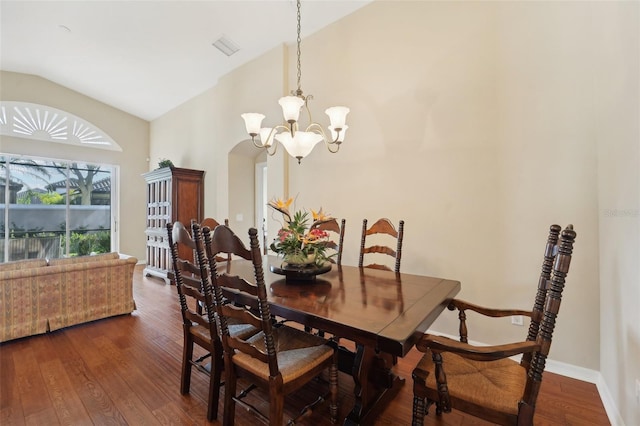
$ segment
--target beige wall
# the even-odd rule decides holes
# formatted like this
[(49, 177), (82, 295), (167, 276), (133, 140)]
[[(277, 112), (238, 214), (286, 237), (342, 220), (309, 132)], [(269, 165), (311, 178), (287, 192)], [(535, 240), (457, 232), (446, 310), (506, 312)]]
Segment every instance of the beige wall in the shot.
[(600, 368), (626, 425), (640, 425), (640, 404), (635, 397), (635, 381), (640, 379), (640, 123), (640, 3), (634, 2), (606, 7), (600, 3), (594, 8), (598, 16), (611, 18), (599, 26), (593, 46), (602, 54), (594, 64), (594, 82), (608, 89), (599, 93), (596, 108), (597, 119), (593, 125), (598, 143), (598, 164), (600, 288), (601, 319)]
[[(350, 105), (348, 140), (339, 154), (333, 155), (318, 147), (300, 166), (291, 165), (290, 188), (301, 206), (320, 207), (347, 220), (345, 263), (356, 264), (361, 219), (385, 216), (396, 222), (405, 219), (403, 271), (455, 278), (463, 282), (460, 296), (485, 305), (527, 307), (531, 306), (549, 224), (574, 225), (579, 237), (551, 355), (556, 360), (593, 369), (599, 369), (598, 220), (596, 140), (592, 134), (596, 100), (593, 95), (593, 75), (587, 71), (593, 54), (583, 45), (593, 40), (592, 11), (580, 4), (559, 3), (376, 2), (304, 41), (303, 88), (316, 95), (315, 114), (333, 103)], [(515, 341), (525, 334), (524, 328), (511, 325), (508, 318), (491, 322), (490, 328), (472, 328), (470, 338), (483, 342)], [(456, 318), (444, 315), (433, 328), (454, 334)]]
[[(246, 230), (255, 225), (253, 201), (254, 197), (252, 184), (254, 176), (253, 168), (249, 164), (258, 161), (264, 161), (260, 150), (237, 149), (233, 158), (230, 153), (236, 146), (250, 144), (240, 115), (244, 112), (262, 112), (274, 118), (282, 116), (276, 100), (286, 92), (283, 87), (286, 74), (284, 67), (288, 48), (280, 46), (236, 71), (222, 78), (217, 86), (151, 122), (151, 143), (150, 157), (154, 160), (165, 157), (171, 158), (176, 166), (205, 170), (205, 215), (220, 220), (228, 217), (232, 227), (241, 225), (244, 229), (239, 234), (248, 241)], [(284, 157), (281, 150), (273, 157), (269, 157), (269, 186), (273, 188), (273, 193), (281, 194), (284, 190)], [(240, 223), (236, 222), (236, 214), (242, 214), (244, 220)], [(230, 192), (230, 185), (238, 181), (239, 185)], [(237, 166), (241, 162), (247, 164), (247, 168)], [(275, 222), (270, 228), (276, 228)]]
[(56, 143), (52, 143), (2, 136), (0, 138), (0, 151), (7, 153), (39, 156), (60, 159), (104, 163), (120, 166), (120, 239), (119, 248), (120, 252), (135, 256), (140, 260), (145, 260), (145, 181), (140, 175), (148, 170), (147, 159), (149, 151), (149, 122), (128, 114), (76, 92), (36, 76), (10, 72), (0, 71), (0, 99), (4, 101), (18, 101), (45, 105), (65, 111), (82, 118), (104, 131), (123, 148), (122, 152), (86, 148)]
[(254, 174), (255, 166), (255, 157), (260, 151), (254, 148), (251, 142), (245, 140), (245, 145), (252, 145), (244, 149), (251, 150), (247, 156), (243, 151), (232, 150), (228, 156), (229, 178), (229, 186), (234, 189), (229, 192), (229, 224), (232, 229), (242, 230), (240, 236), (248, 246), (249, 240), (246, 231), (249, 227), (256, 227), (255, 218), (255, 178)]
[[(376, 1), (303, 41), (302, 89), (316, 98), (310, 104), (316, 120), (325, 123), (324, 108), (340, 103), (351, 107), (347, 141), (335, 156), (319, 147), (299, 165), (280, 156), (269, 158), (270, 187), (270, 196), (297, 195), (297, 208), (322, 208), (347, 222), (344, 263), (356, 264), (361, 219), (383, 217), (406, 220), (403, 271), (458, 279), (463, 283), (460, 297), (498, 307), (531, 307), (549, 224), (574, 225), (578, 235), (550, 359), (601, 372), (627, 425), (639, 423), (631, 375), (639, 375), (638, 268), (633, 259), (638, 259), (638, 3), (575, 2), (430, 2)], [(229, 216), (229, 169), (228, 151), (246, 137), (239, 113), (257, 110), (268, 115), (265, 124), (275, 124), (281, 118), (275, 100), (295, 83), (295, 50), (277, 49), (221, 79), (219, 85), (152, 123), (151, 157), (175, 156), (188, 162), (180, 166), (207, 169), (207, 211), (215, 217)], [(504, 319), (492, 321), (488, 331), (481, 331), (485, 321), (470, 330), (472, 340), (495, 343), (522, 339), (526, 331)], [(455, 318), (444, 316), (432, 326), (440, 332), (455, 333)], [(603, 208), (631, 211), (627, 218), (603, 217)]]

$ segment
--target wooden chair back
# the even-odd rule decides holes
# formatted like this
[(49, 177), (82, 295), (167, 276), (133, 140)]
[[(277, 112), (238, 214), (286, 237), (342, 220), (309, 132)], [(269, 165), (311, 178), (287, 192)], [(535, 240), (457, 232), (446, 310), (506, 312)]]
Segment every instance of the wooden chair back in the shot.
[[(397, 230), (388, 218), (380, 218), (371, 227), (367, 228), (368, 221), (364, 218), (362, 227), (360, 253), (358, 266), (363, 267), (393, 271), (399, 273), (400, 269), (404, 228), (404, 221), (400, 220), (399, 225)], [(375, 263), (364, 265), (364, 258), (366, 254), (372, 254), (377, 253), (387, 255), (395, 259), (395, 264), (393, 270), (386, 265)], [(367, 237), (376, 234), (387, 234), (395, 240), (395, 248), (383, 245), (376, 245), (366, 246), (366, 241)]]
[[(530, 321), (528, 332), (526, 339), (528, 341), (535, 341), (538, 335), (541, 321), (543, 317), (547, 291), (549, 287), (555, 259), (558, 252), (558, 242), (560, 233), (562, 229), (559, 225), (555, 224), (550, 226), (549, 233), (545, 247), (542, 266), (533, 307), (531, 312)], [(521, 361), (521, 365), (528, 369), (531, 360), (532, 353), (524, 353)], [(571, 225), (569, 229), (574, 229)]]
[(171, 276), (176, 285), (184, 324), (188, 328), (196, 325), (199, 325), (210, 330), (211, 335), (217, 338), (217, 330), (215, 324), (214, 311), (207, 311), (201, 314), (195, 311), (195, 306), (199, 304), (207, 307), (207, 295), (202, 285), (202, 279), (200, 266), (187, 259), (180, 258), (178, 254), (178, 247), (182, 245), (186, 246), (195, 251), (196, 249), (195, 241), (181, 222), (176, 222), (167, 224), (168, 235), (173, 267)]
[[(535, 339), (528, 335), (527, 340), (535, 341), (541, 348), (537, 351), (532, 353), (531, 361), (528, 367), (528, 378), (523, 397), (524, 404), (521, 408), (522, 415), (533, 418), (533, 412), (535, 408), (535, 403), (539, 392), (543, 374), (550, 349), (554, 330), (562, 299), (562, 295), (571, 261), (576, 234), (572, 225), (568, 225), (566, 229), (562, 231), (560, 240), (556, 249), (550, 248), (556, 253), (550, 278), (546, 280), (545, 302), (540, 305), (536, 302), (532, 317), (541, 318), (540, 324), (535, 335)], [(541, 279), (544, 274), (547, 258), (545, 253), (545, 262)]]
[[(237, 351), (245, 353), (269, 365), (270, 375), (275, 376), (279, 374), (276, 354), (272, 339), (266, 339), (266, 353), (258, 350), (255, 345), (240, 337), (231, 335), (229, 331), (228, 323), (231, 319), (252, 325), (264, 332), (265, 336), (272, 335), (272, 329), (273, 325), (268, 303), (261, 255), (256, 228), (249, 229), (250, 249), (247, 249), (237, 235), (226, 226), (218, 226), (212, 232), (206, 228), (202, 230), (206, 252), (209, 259), (213, 258), (219, 253), (230, 253), (253, 263), (256, 278), (256, 282), (252, 283), (238, 276), (225, 273), (216, 275), (213, 288), (214, 301), (219, 314), (219, 318), (222, 341), (225, 351), (233, 355)], [(257, 299), (258, 310), (255, 314), (249, 306), (240, 306), (225, 303), (225, 298), (223, 291), (233, 290), (245, 293)]]
[[(201, 229), (207, 227), (211, 230), (215, 230), (214, 229), (221, 224), (213, 218), (205, 218), (200, 224)], [(226, 255), (220, 255), (216, 256), (215, 261), (219, 263), (222, 262), (230, 262), (232, 257), (230, 253), (226, 253)], [(224, 226), (229, 226), (229, 220), (227, 217), (224, 221)]]
[[(229, 426), (234, 424), (236, 402), (241, 404), (271, 425), (282, 425), (284, 397), (319, 375), (323, 371), (329, 368), (330, 396), (330, 417), (335, 423), (337, 414), (337, 353), (324, 339), (282, 324), (275, 326), (269, 307), (257, 231), (254, 227), (249, 230), (250, 248), (246, 248), (240, 239), (226, 226), (218, 226), (212, 231), (208, 228), (200, 229), (198, 224), (191, 224), (198, 248), (201, 234), (207, 258), (212, 260), (218, 253), (230, 253), (253, 264), (255, 283), (230, 273), (218, 273), (212, 263), (211, 277), (215, 307), (219, 324), (225, 360), (225, 408), (223, 424)], [(240, 375), (246, 377), (254, 384), (269, 391), (269, 415), (265, 416), (260, 410), (243, 400), (248, 390), (236, 395), (237, 379)], [(229, 330), (232, 321), (250, 324), (261, 332), (250, 337), (235, 335)], [(240, 304), (237, 297), (240, 293), (244, 296)], [(278, 363), (281, 355), (282, 363)]]
[[(180, 258), (180, 247), (186, 248), (192, 253), (197, 251), (196, 242), (181, 222), (167, 223), (167, 232), (173, 270), (168, 272), (168, 278), (175, 284), (178, 295), (183, 323), (183, 335), (184, 339), (181, 381), (181, 394), (189, 393), (191, 372), (193, 366), (210, 375), (210, 383), (207, 418), (211, 420), (217, 418), (217, 412), (220, 382), (223, 359), (223, 354), (215, 320), (212, 293), (206, 285), (207, 274), (202, 275), (202, 270), (207, 269), (206, 260), (196, 258), (195, 262), (190, 259)], [(193, 351), (195, 343), (211, 354), (209, 370), (205, 366), (206, 357), (193, 360)]]
[(331, 238), (325, 243), (325, 247), (333, 251), (335, 253), (328, 253), (333, 256), (329, 257), (330, 262), (341, 266), (344, 236), (346, 220), (342, 219), (340, 225), (335, 218), (326, 222), (322, 222), (315, 225), (313, 228), (323, 230), (335, 234), (333, 238)]

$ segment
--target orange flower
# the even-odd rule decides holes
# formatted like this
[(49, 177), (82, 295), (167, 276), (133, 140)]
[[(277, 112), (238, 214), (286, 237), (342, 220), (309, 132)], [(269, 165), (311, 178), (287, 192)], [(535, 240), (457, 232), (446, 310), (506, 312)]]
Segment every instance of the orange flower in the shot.
[(330, 214), (326, 214), (324, 213), (322, 208), (319, 208), (321, 209), (317, 212), (312, 209), (313, 223), (310, 228), (313, 228), (318, 225), (323, 223), (328, 222), (334, 219)]
[(284, 201), (281, 199), (275, 199), (268, 202), (268, 205), (283, 214), (288, 222), (292, 220), (288, 209), (292, 202), (293, 202), (293, 198), (289, 198), (288, 200)]
[(330, 219), (330, 215), (325, 215), (324, 211), (323, 213), (323, 209), (322, 206), (318, 212), (317, 212), (312, 209), (311, 210), (314, 222), (318, 222), (318, 221), (322, 222), (328, 220), (326, 219)]

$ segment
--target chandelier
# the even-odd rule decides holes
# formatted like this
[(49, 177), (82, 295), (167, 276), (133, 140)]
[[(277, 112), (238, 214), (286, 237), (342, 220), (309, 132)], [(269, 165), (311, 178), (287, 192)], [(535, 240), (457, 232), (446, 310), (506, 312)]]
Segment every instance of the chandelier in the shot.
[[(300, 164), (301, 159), (307, 156), (320, 141), (324, 141), (327, 148), (331, 153), (337, 153), (343, 140), (348, 127), (345, 123), (349, 108), (342, 106), (331, 107), (325, 110), (330, 119), (330, 124), (328, 128), (331, 137), (329, 138), (320, 124), (313, 122), (308, 104), (309, 100), (313, 99), (313, 94), (304, 96), (301, 87), (301, 64), (300, 7), (301, 1), (297, 0), (297, 90), (292, 90), (291, 95), (280, 98), (279, 103), (283, 110), (284, 123), (273, 127), (261, 127), (265, 115), (258, 113), (245, 113), (241, 115), (244, 120), (247, 131), (256, 147), (266, 149), (269, 155), (274, 155), (278, 149), (274, 139), (282, 144), (290, 155), (296, 158)], [(299, 129), (299, 117), (303, 107), (307, 113), (309, 123), (303, 131)]]

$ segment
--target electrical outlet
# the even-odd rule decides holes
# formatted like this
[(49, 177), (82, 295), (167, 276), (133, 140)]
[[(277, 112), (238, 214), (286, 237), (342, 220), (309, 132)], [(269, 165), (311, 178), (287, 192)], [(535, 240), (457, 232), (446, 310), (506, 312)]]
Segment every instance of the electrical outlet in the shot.
[(511, 316), (511, 322), (513, 325), (522, 326), (524, 325), (523, 318), (523, 316), (521, 315), (513, 315), (515, 316)]

